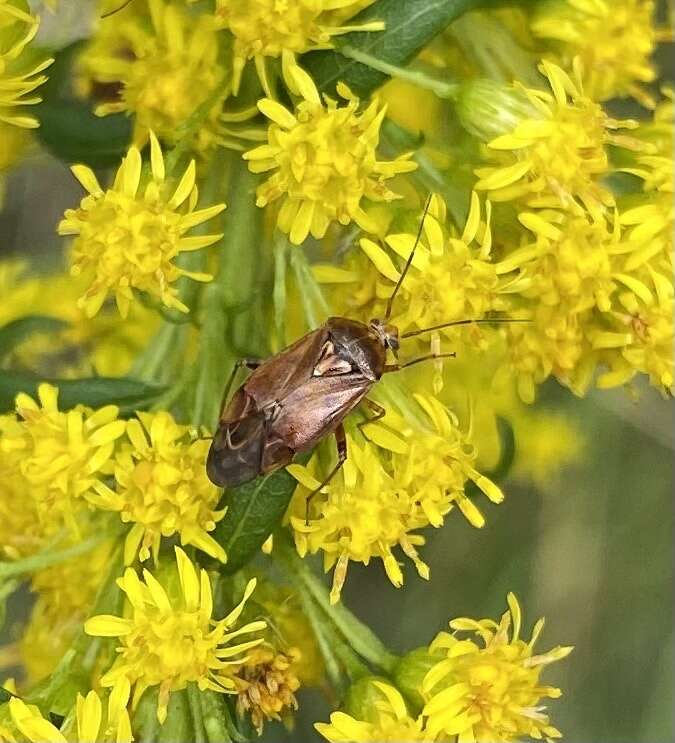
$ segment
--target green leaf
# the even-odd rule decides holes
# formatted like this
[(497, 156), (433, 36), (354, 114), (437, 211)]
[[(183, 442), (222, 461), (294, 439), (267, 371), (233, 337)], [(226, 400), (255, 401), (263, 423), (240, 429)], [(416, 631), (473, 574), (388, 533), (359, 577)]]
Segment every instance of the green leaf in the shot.
[(100, 117), (96, 116), (88, 104), (82, 101), (72, 100), (45, 100), (33, 110), (40, 122), (40, 127), (35, 131), (44, 146), (56, 157), (68, 163), (82, 163), (94, 168), (105, 168), (117, 165), (126, 152), (131, 136), (131, 121), (122, 114)]
[(117, 404), (123, 414), (146, 408), (163, 392), (165, 388), (128, 378), (116, 378), (98, 377), (79, 379), (46, 379), (28, 374), (0, 370), (0, 413), (13, 411), (16, 394), (23, 392), (36, 398), (38, 385), (43, 382), (48, 382), (59, 389), (59, 406), (61, 410), (67, 410), (79, 404), (83, 404), (93, 408), (98, 408), (108, 404)]
[(5, 356), (14, 348), (33, 334), (38, 333), (56, 333), (66, 328), (68, 324), (66, 322), (54, 317), (37, 315), (31, 315), (17, 319), (0, 327), (0, 361)]
[(71, 89), (73, 63), (83, 43), (78, 41), (56, 53), (54, 63), (50, 68), (48, 82), (40, 88), (41, 103), (31, 110), (41, 122), (35, 133), (45, 147), (56, 157), (69, 163), (83, 163), (94, 168), (102, 168), (116, 166), (124, 154), (131, 139), (132, 127), (131, 120), (123, 114), (99, 117), (94, 114), (91, 103), (74, 96)]
[(322, 92), (333, 94), (337, 83), (343, 81), (360, 97), (366, 97), (389, 79), (387, 75), (340, 54), (339, 47), (344, 44), (392, 65), (402, 67), (408, 64), (427, 43), (465, 12), (490, 3), (490, 0), (378, 0), (349, 21), (350, 25), (380, 20), (385, 21), (385, 30), (376, 32), (355, 32), (338, 37), (335, 41), (337, 49), (311, 52), (303, 56), (301, 63), (309, 72)]
[(287, 508), (297, 483), (293, 477), (282, 469), (236, 488), (229, 490), (225, 501), (228, 511), (213, 533), (214, 539), (223, 546), (227, 554), (227, 562), (220, 571), (225, 574), (231, 574), (237, 571), (256, 555), (265, 541), (279, 524)]

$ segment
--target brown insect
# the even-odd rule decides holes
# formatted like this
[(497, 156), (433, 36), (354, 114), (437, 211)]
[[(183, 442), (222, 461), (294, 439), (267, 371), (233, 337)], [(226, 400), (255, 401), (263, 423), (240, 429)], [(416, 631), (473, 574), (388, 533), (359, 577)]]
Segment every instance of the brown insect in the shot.
[[(389, 323), (393, 302), (409, 269), (419, 242), (430, 203), (428, 198), (420, 223), (414, 246), (387, 304), (384, 319), (374, 319), (368, 324), (342, 317), (331, 317), (323, 324), (271, 358), (261, 361), (246, 359), (236, 363), (226, 388), (219, 424), (207, 457), (207, 474), (214, 484), (225, 487), (235, 486), (290, 464), (297, 453), (308, 451), (329, 434), (334, 434), (337, 446), (337, 463), (317, 489), (309, 494), (307, 502), (337, 474), (347, 457), (347, 443), (342, 420), (360, 404), (364, 404), (373, 415), (360, 423), (359, 428), (380, 419), (386, 414), (383, 408), (365, 396), (382, 376), (430, 359), (454, 357), (455, 353), (431, 353), (403, 363), (387, 363), (387, 350), (397, 358), (399, 332), (397, 327)], [(237, 372), (244, 365), (253, 371), (227, 404), (228, 393)], [(405, 339), (438, 329), (482, 321), (460, 320), (406, 333), (399, 337)], [(482, 322), (505, 322), (497, 318)]]

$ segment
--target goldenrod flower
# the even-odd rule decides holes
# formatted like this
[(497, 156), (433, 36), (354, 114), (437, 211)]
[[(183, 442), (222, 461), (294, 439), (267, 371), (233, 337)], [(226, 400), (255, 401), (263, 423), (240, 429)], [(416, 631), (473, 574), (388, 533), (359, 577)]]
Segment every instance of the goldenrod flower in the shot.
[(31, 94), (46, 81), (47, 77), (41, 73), (54, 61), (49, 59), (37, 64), (25, 64), (21, 58), (27, 46), (33, 39), (37, 33), (39, 22), (38, 18), (25, 11), (9, 0), (0, 0), (0, 125), (4, 123), (25, 128), (34, 128), (40, 125), (34, 116), (17, 113), (18, 107), (39, 103), (41, 99)]
[[(265, 57), (279, 57), (284, 52), (301, 54), (311, 49), (330, 48), (333, 36), (354, 31), (378, 31), (384, 28), (383, 22), (343, 25), (342, 20), (365, 6), (360, 0), (294, 0), (290, 3), (277, 0), (216, 0), (216, 18), (223, 27), (228, 29), (234, 37), (233, 78), (233, 90), (237, 94), (243, 69), (249, 60), (254, 59), (259, 76), (265, 88), (269, 90), (265, 65)], [(368, 0), (365, 4), (369, 5), (374, 0)]]
[(597, 180), (609, 171), (606, 144), (635, 149), (647, 148), (636, 139), (615, 131), (637, 127), (637, 122), (629, 120), (620, 121), (610, 118), (594, 100), (583, 92), (579, 68), (575, 68), (574, 79), (558, 66), (545, 60), (540, 67), (548, 82), (552, 92), (523, 88), (522, 92), (536, 111), (531, 117), (520, 120), (513, 129), (489, 141), (487, 146), (490, 159), (497, 163), (475, 170), (479, 178), (475, 189), (488, 191), (493, 201), (524, 199), (532, 206), (572, 207), (579, 203), (597, 214), (600, 209), (614, 204), (614, 196)]
[(29, 445), (28, 435), (23, 426), (13, 415), (2, 415), (0, 419), (0, 554), (3, 559), (18, 559), (37, 552), (43, 544), (44, 534), (39, 521), (37, 505), (31, 496), (31, 489), (24, 476), (21, 467), (25, 451)]
[(49, 720), (44, 718), (36, 706), (28, 705), (18, 697), (10, 698), (9, 705), (12, 721), (30, 743), (131, 743), (133, 738), (129, 716), (125, 708), (130, 691), (126, 686), (126, 696), (123, 689), (110, 697), (108, 704), (107, 716), (103, 714), (103, 706), (100, 698), (95, 691), (90, 691), (85, 697), (78, 693), (75, 706), (75, 721), (67, 720), (59, 730)]
[(122, 319), (114, 306), (104, 307), (94, 318), (88, 318), (82, 309), (77, 307), (77, 300), (86, 289), (86, 277), (73, 278), (67, 271), (39, 275), (31, 274), (23, 260), (0, 261), (0, 295), (6, 300), (0, 308), (0, 326), (36, 313), (64, 321), (64, 327), (60, 332), (36, 333), (12, 348), (11, 359), (16, 365), (33, 370), (39, 374), (69, 378), (82, 375), (122, 376), (127, 374), (135, 358), (147, 344), (157, 328), (159, 317), (157, 312), (139, 303), (132, 305), (126, 321)]
[(149, 571), (143, 570), (143, 581), (132, 568), (128, 568), (118, 582), (130, 605), (130, 615), (126, 618), (109, 615), (94, 616), (85, 623), (85, 632), (92, 636), (118, 637), (117, 658), (111, 668), (101, 679), (101, 686), (113, 688), (113, 693), (128, 683), (133, 689), (132, 710), (148, 687), (159, 687), (157, 717), (161, 724), (165, 721), (171, 692), (183, 689), (193, 681), (201, 690), (210, 689), (217, 692), (237, 693), (232, 668), (243, 663), (245, 651), (260, 644), (261, 638), (231, 645), (233, 639), (245, 634), (256, 633), (266, 628), (265, 621), (254, 621), (233, 629), (255, 587), (255, 578), (249, 581), (240, 603), (221, 620), (212, 619), (213, 597), (208, 574), (202, 569), (198, 571), (182, 549), (175, 547), (180, 591), (177, 597), (168, 592)]
[(39, 404), (26, 394), (19, 394), (16, 399), (16, 411), (22, 422), (10, 430), (5, 429), (0, 442), (3, 451), (20, 457), (19, 469), (24, 485), (23, 499), (30, 499), (34, 504), (41, 535), (54, 535), (64, 524), (75, 535), (79, 535), (78, 513), (87, 510), (83, 498), (104, 475), (109, 473), (116, 440), (124, 433), (125, 423), (117, 418), (119, 409), (113, 404), (94, 411), (81, 405), (66, 412), (58, 410), (58, 389), (48, 384), (41, 384), (38, 389)]
[(416, 547), (424, 544), (424, 537), (411, 532), (429, 525), (441, 527), (445, 515), (456, 505), (474, 526), (482, 527), (485, 521), (478, 508), (464, 493), (465, 483), (470, 479), (495, 503), (501, 502), (503, 495), (497, 486), (474, 469), (475, 453), (457, 427), (457, 422), (436, 399), (417, 395), (421, 422), (417, 427), (393, 411), (388, 411), (384, 424), (370, 424), (363, 432), (370, 441), (361, 446), (348, 435), (348, 458), (341, 470), (311, 501), (309, 525), (305, 517), (307, 492), (320, 486), (322, 474), (315, 456), (307, 466), (294, 464), (287, 469), (300, 483), (291, 503), (289, 517), (299, 555), (323, 551), (325, 569), (335, 566), (331, 599), (335, 603), (339, 598), (350, 560), (368, 564), (372, 557), (379, 557), (391, 582), (398, 588), (403, 584), (403, 574), (393, 550), (397, 545), (413, 563), (420, 576), (428, 580), (429, 568), (419, 557)]
[(138, 554), (140, 560), (147, 560), (152, 554), (157, 561), (162, 537), (169, 537), (178, 534), (183, 545), (193, 545), (219, 560), (225, 560), (225, 551), (209, 534), (226, 511), (216, 509), (221, 493), (208, 479), (204, 464), (209, 446), (208, 440), (190, 441), (189, 427), (177, 424), (169, 413), (164, 411), (156, 413), (138, 413), (139, 420), (133, 419), (126, 424), (126, 436), (117, 453), (114, 473), (116, 482), (114, 490), (101, 481), (95, 485), (96, 494), (89, 499), (97, 508), (119, 512), (122, 521), (134, 523), (125, 542), (125, 563), (130, 564)]
[(240, 716), (250, 713), (252, 723), (260, 736), (266, 720), (281, 720), (293, 711), (299, 709), (295, 693), (301, 685), (295, 671), (295, 665), (300, 654), (297, 649), (291, 648), (284, 652), (279, 652), (269, 645), (264, 644), (254, 649), (237, 673), (235, 680), (237, 691), (236, 709)]
[(143, 291), (159, 299), (166, 306), (188, 313), (188, 308), (180, 301), (177, 289), (172, 285), (181, 275), (200, 281), (211, 280), (208, 274), (191, 272), (177, 266), (173, 261), (180, 252), (202, 249), (217, 242), (221, 235), (184, 236), (190, 229), (214, 217), (225, 208), (222, 203), (196, 211), (197, 194), (195, 162), (191, 162), (173, 192), (169, 191), (161, 148), (155, 136), (151, 134), (151, 155), (152, 177), (141, 191), (142, 159), (138, 147), (131, 147), (118, 170), (112, 187), (103, 191), (91, 169), (82, 165), (73, 166), (72, 172), (88, 192), (76, 210), (67, 210), (58, 228), (60, 235), (77, 235), (72, 246), (72, 272), (76, 276), (84, 273), (92, 283), (78, 302), (89, 318), (97, 314), (109, 293), (113, 293), (121, 316), (126, 317), (135, 291)]
[(640, 85), (654, 81), (657, 74), (651, 59), (658, 37), (654, 22), (655, 7), (653, 0), (546, 0), (535, 7), (530, 27), (535, 36), (551, 41), (555, 57), (565, 67), (569, 67), (576, 56), (583, 64), (584, 89), (591, 98), (602, 101), (619, 96), (632, 96), (645, 105), (653, 105), (653, 99)]
[(208, 14), (191, 15), (177, 4), (158, 0), (147, 0), (149, 18), (133, 7), (142, 3), (133, 3), (123, 12), (101, 21), (100, 28), (78, 59), (79, 88), (82, 93), (96, 92), (96, 85), (119, 86), (119, 100), (100, 104), (95, 111), (100, 115), (126, 111), (134, 115), (134, 143), (140, 146), (146, 142), (150, 131), (166, 142), (175, 143), (180, 126), (204, 103), (213, 98), (213, 105), (195, 138), (194, 148), (203, 152), (217, 143), (220, 112), (228, 93), (226, 82), (226, 67), (213, 20)]
[(368, 716), (368, 720), (359, 720), (344, 712), (335, 712), (330, 715), (330, 723), (315, 723), (316, 730), (331, 743), (394, 743), (422, 741), (432, 741), (436, 739), (430, 736), (422, 717), (416, 719), (411, 716), (400, 692), (393, 685), (373, 680), (372, 684), (381, 694), (381, 698), (374, 702)]
[[(453, 320), (480, 319), (492, 311), (502, 311), (508, 308), (507, 295), (517, 290), (521, 282), (518, 275), (501, 280), (500, 275), (508, 274), (499, 261), (492, 261), (491, 203), (487, 200), (482, 216), (480, 201), (475, 191), (471, 197), (471, 202), (463, 233), (459, 235), (447, 225), (447, 207), (438, 195), (433, 195), (424, 224), (424, 230), (410, 270), (401, 288), (394, 311), (393, 320), (401, 331), (425, 328)], [(398, 261), (398, 266), (393, 262), (389, 252), (372, 240), (363, 237), (359, 243), (385, 281), (377, 284), (376, 295), (381, 298), (389, 297), (400, 276), (400, 269), (412, 251), (417, 235), (409, 232), (388, 235), (384, 240)], [(476, 325), (463, 332), (464, 339), (478, 341), (483, 337)], [(447, 336), (457, 338), (462, 328), (447, 328), (440, 332)], [(384, 307), (384, 300), (380, 299), (379, 315)]]
[(378, 160), (376, 151), (379, 139), (379, 131), (386, 112), (375, 99), (359, 114), (359, 100), (343, 85), (338, 85), (338, 93), (347, 103), (342, 106), (326, 95), (323, 103), (314, 83), (305, 72), (289, 63), (285, 74), (302, 98), (293, 112), (268, 97), (260, 101), (258, 107), (272, 122), (268, 130), (268, 143), (245, 153), (244, 158), (250, 161), (249, 168), (256, 173), (275, 171), (257, 190), (257, 203), (261, 208), (283, 197), (277, 220), (278, 228), (288, 234), (293, 244), (301, 244), (309, 234), (318, 239), (324, 237), (330, 224), (335, 221), (345, 226), (353, 221), (366, 230), (373, 230), (373, 223), (362, 208), (363, 197), (375, 201), (390, 201), (398, 197), (386, 186), (385, 181), (397, 174), (413, 171), (416, 167), (407, 154), (392, 161)]
[[(544, 667), (565, 657), (572, 651), (572, 647), (557, 647), (543, 654), (534, 654), (534, 646), (543, 628), (543, 618), (536, 623), (530, 641), (520, 639), (521, 623), (520, 607), (514, 595), (508, 594), (508, 611), (503, 614), (499, 623), (487, 619), (479, 620), (460, 618), (449, 622), (453, 633), (440, 632), (429, 648), (431, 654), (441, 653), (446, 656), (430, 669), (423, 681), (421, 690), (427, 701), (421, 715), (427, 718), (426, 729), (432, 737), (442, 734), (444, 738), (455, 736), (461, 741), (487, 743), (516, 741), (526, 737), (549, 740), (560, 737), (559, 731), (551, 725), (541, 703), (542, 698), (559, 698), (562, 692), (558, 688), (540, 685), (539, 677)], [(461, 632), (473, 633), (476, 639), (465, 639), (456, 635)]]

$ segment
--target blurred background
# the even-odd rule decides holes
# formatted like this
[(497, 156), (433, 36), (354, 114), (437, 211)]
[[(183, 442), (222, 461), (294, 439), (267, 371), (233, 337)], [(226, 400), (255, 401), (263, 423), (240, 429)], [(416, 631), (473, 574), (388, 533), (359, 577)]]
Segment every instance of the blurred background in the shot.
[[(637, 402), (622, 391), (594, 393), (580, 400), (553, 384), (543, 389), (539, 404), (568, 419), (582, 435), (578, 459), (544, 484), (523, 484), (515, 475), (502, 484), (507, 499), (499, 508), (486, 506), (487, 526), (477, 531), (455, 512), (441, 531), (428, 530), (424, 557), (431, 567), (431, 581), (428, 585), (407, 569), (405, 590), (396, 591), (377, 564), (366, 570), (354, 564), (342, 598), (348, 606), (359, 606), (359, 614), (394, 651), (404, 651), (433, 638), (453, 616), (497, 617), (504, 611), (506, 593), (513, 590), (521, 600), (528, 629), (540, 615), (548, 618), (541, 647), (567, 643), (577, 646), (570, 658), (547, 669), (547, 682), (565, 689), (563, 699), (551, 702), (552, 719), (570, 743), (600, 742), (657, 743), (673, 740), (673, 469), (675, 406), (652, 389), (641, 390)], [(5, 208), (0, 215), (0, 260), (15, 254), (29, 259), (37, 272), (61, 266), (61, 242), (54, 229), (64, 210), (79, 200), (80, 188), (63, 165), (36, 147), (18, 170), (7, 176)], [(281, 726), (269, 726), (261, 740), (319, 741), (311, 723), (327, 717), (328, 705), (318, 692), (303, 692), (295, 732), (285, 732)], [(672, 45), (660, 49), (660, 67), (673, 73)], [(10, 607), (16, 618), (24, 612), (16, 602)], [(11, 616), (3, 643), (13, 636)]]

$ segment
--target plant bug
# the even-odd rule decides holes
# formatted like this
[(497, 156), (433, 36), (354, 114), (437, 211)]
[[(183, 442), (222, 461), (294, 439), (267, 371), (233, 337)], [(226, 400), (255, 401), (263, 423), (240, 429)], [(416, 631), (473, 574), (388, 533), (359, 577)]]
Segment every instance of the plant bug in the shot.
[[(431, 201), (428, 197), (413, 247), (386, 306), (384, 318), (371, 320), (369, 324), (342, 317), (330, 317), (326, 322), (271, 358), (261, 361), (248, 359), (237, 362), (226, 386), (219, 424), (207, 457), (207, 475), (213, 483), (222, 487), (236, 486), (288, 465), (297, 453), (308, 451), (329, 434), (334, 434), (337, 447), (337, 463), (318, 487), (308, 495), (307, 504), (337, 473), (347, 458), (347, 444), (342, 420), (361, 403), (372, 413), (359, 427), (380, 419), (386, 414), (384, 409), (365, 396), (382, 376), (431, 359), (454, 357), (456, 353), (430, 353), (403, 363), (387, 363), (387, 350), (397, 359), (400, 340), (443, 328), (480, 322), (515, 322), (507, 319), (466, 320), (448, 322), (399, 335), (398, 328), (389, 322), (395, 298), (413, 261)], [(237, 372), (244, 365), (253, 371), (228, 403), (229, 392)]]

